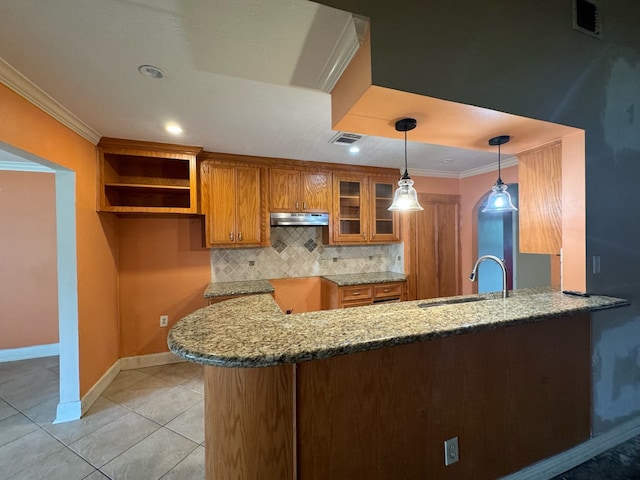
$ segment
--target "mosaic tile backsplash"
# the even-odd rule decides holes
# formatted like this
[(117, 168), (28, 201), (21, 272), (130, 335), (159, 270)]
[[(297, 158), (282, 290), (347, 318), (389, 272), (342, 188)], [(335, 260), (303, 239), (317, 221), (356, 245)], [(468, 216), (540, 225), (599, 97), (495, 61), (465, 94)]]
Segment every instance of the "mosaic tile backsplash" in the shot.
[(224, 282), (263, 279), (316, 276), (355, 273), (382, 272), (387, 271), (403, 273), (403, 244), (359, 246), (331, 246), (322, 244), (322, 227), (272, 227), (271, 232), (271, 248), (221, 249), (211, 249), (211, 282)]

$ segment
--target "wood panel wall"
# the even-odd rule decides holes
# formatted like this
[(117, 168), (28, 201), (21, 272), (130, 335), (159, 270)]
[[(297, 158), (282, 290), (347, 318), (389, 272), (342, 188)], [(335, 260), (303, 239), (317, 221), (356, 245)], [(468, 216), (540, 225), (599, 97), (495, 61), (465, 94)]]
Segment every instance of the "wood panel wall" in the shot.
[[(478, 333), (458, 336), (300, 364), (298, 368), (298, 478), (302, 480), (349, 479), (495, 479), (587, 440), (590, 433), (590, 387), (589, 316), (585, 314)], [(443, 441), (459, 436), (460, 462), (444, 467)]]

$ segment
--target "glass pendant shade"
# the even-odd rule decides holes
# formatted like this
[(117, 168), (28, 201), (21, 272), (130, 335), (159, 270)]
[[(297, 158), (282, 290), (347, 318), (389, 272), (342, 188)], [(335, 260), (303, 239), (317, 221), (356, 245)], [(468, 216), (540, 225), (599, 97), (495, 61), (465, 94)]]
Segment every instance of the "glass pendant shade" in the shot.
[(407, 161), (407, 131), (414, 129), (417, 124), (416, 119), (406, 118), (396, 122), (395, 126), (396, 130), (404, 132), (404, 147), (405, 169), (404, 173), (398, 183), (398, 188), (395, 192), (392, 204), (388, 209), (390, 211), (422, 211), (423, 207), (419, 204), (415, 188), (413, 187), (414, 181), (410, 179), (408, 172)]
[(481, 213), (500, 213), (516, 211), (519, 210), (513, 205), (510, 194), (507, 191), (508, 186), (502, 182), (501, 175), (500, 155), (501, 153), (500, 148), (502, 144), (509, 142), (511, 136), (504, 135), (492, 138), (488, 142), (490, 146), (498, 146), (498, 179), (492, 188), (492, 192), (488, 197), (486, 205), (481, 211)]
[(481, 211), (483, 213), (490, 213), (494, 212), (497, 213), (515, 211), (519, 210), (513, 205), (510, 194), (507, 191), (507, 185), (501, 182), (497, 182), (492, 188), (492, 192), (489, 196), (486, 205)]
[(398, 188), (395, 192), (392, 204), (388, 209), (390, 211), (422, 211), (423, 207), (419, 204), (416, 191), (413, 187), (414, 181), (409, 178), (401, 178), (398, 183)]

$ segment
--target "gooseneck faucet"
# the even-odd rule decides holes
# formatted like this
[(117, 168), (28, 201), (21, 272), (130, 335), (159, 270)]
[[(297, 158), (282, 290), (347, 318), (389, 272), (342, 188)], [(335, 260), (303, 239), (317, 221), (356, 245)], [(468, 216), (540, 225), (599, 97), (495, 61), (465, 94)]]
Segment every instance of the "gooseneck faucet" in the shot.
[(500, 267), (502, 271), (502, 282), (503, 286), (502, 291), (502, 297), (503, 299), (508, 297), (507, 282), (507, 270), (504, 261), (493, 255), (483, 255), (477, 259), (469, 278), (472, 282), (476, 281), (477, 275), (477, 270), (480, 264), (485, 260), (492, 260), (496, 262)]

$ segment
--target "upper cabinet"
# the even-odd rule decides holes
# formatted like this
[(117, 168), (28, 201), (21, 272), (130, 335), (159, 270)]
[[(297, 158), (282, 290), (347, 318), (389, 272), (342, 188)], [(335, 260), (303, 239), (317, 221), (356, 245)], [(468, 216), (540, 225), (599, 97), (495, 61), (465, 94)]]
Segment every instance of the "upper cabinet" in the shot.
[(198, 213), (197, 177), (196, 156), (202, 150), (198, 147), (179, 146), (167, 144), (103, 138), (98, 145), (99, 165), (99, 201), (98, 210), (103, 212), (132, 213), (193, 214)]
[(328, 243), (337, 244), (388, 243), (399, 242), (397, 227), (397, 215), (387, 210), (392, 202), (396, 179), (364, 175), (335, 173), (334, 178), (333, 223), (331, 236)]
[(202, 208), (205, 215), (206, 244), (210, 247), (241, 247), (264, 246), (268, 241), (268, 236), (266, 231), (264, 206), (262, 197), (265, 189), (263, 167), (247, 164), (231, 164), (208, 159), (201, 162), (201, 186)]
[(562, 244), (562, 215), (561, 182), (562, 171), (561, 164), (561, 142), (556, 142), (533, 150), (518, 154), (519, 212), (519, 248), (521, 253), (552, 254), (559, 254)]
[(306, 171), (294, 169), (274, 168), (269, 170), (270, 212), (295, 212), (326, 213), (330, 212), (331, 198), (331, 174), (327, 172)]

